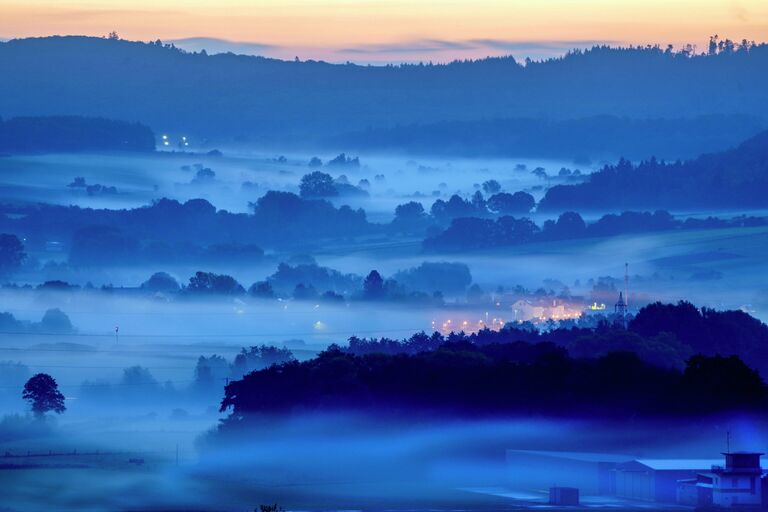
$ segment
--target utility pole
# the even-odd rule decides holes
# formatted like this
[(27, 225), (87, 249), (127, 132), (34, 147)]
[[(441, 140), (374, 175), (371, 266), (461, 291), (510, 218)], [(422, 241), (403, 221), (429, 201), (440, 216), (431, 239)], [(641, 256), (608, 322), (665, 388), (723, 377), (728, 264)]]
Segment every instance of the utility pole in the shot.
[(117, 345), (119, 341), (119, 326), (115, 326), (115, 341)]

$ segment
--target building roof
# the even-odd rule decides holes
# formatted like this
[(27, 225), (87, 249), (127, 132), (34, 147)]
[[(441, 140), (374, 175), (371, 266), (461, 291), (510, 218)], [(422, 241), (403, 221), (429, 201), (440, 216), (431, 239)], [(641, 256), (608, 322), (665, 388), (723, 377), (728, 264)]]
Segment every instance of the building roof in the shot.
[(606, 462), (617, 463), (626, 462), (632, 460), (632, 456), (628, 455), (593, 452), (557, 451), (531, 450), (508, 449), (507, 454), (533, 455), (538, 456), (564, 459), (585, 462)]
[(649, 469), (659, 471), (688, 470), (709, 471), (714, 466), (722, 465), (724, 460), (718, 459), (637, 459), (631, 462), (642, 465)]

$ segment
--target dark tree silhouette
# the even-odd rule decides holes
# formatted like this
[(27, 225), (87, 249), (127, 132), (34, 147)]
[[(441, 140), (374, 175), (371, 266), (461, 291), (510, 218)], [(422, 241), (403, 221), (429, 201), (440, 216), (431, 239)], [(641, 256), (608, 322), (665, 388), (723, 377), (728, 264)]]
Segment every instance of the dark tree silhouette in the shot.
[(733, 410), (764, 411), (766, 404), (766, 387), (757, 374), (737, 358), (705, 357), (692, 358), (685, 370), (662, 368), (642, 360), (637, 354), (625, 351), (611, 352), (596, 358), (575, 358), (553, 343), (530, 343), (512, 340), (515, 333), (484, 331), (476, 336), (453, 334), (444, 339), (437, 334), (430, 337), (421, 332), (405, 344), (383, 339), (367, 353), (355, 355), (361, 340), (350, 339), (349, 349), (333, 345), (313, 359), (301, 362), (292, 361), (250, 373), (226, 386), (221, 411), (232, 408), (232, 414), (224, 426), (231, 420), (236, 423), (248, 415), (299, 409), (334, 410), (342, 409), (447, 412), (453, 417), (464, 414), (506, 415), (515, 413), (582, 414), (616, 417), (688, 415)]
[(46, 311), (40, 323), (40, 326), (42, 330), (48, 333), (69, 333), (75, 330), (68, 316), (64, 312), (57, 308), (53, 308)]
[(242, 378), (242, 376), (255, 370), (260, 370), (275, 365), (286, 363), (295, 360), (293, 353), (288, 349), (284, 347), (280, 348), (268, 345), (260, 345), (247, 348), (242, 348), (240, 353), (235, 358), (232, 367), (232, 375), (237, 378)]
[(266, 281), (260, 281), (255, 283), (249, 288), (248, 292), (251, 296), (255, 297), (264, 298), (273, 298), (275, 294), (273, 289), (270, 283)]
[(429, 292), (440, 291), (446, 293), (463, 293), (472, 282), (472, 278), (469, 268), (466, 264), (457, 262), (423, 262), (417, 267), (397, 272), (392, 278), (408, 289)]
[(569, 209), (661, 208), (680, 208), (705, 205), (709, 208), (737, 206), (741, 208), (764, 207), (768, 204), (768, 195), (763, 191), (768, 190), (768, 131), (764, 131), (745, 141), (733, 149), (716, 153), (708, 153), (686, 162), (665, 163), (653, 158), (635, 165), (623, 158), (614, 165), (607, 165), (599, 171), (592, 174), (582, 183), (571, 185), (558, 185), (549, 189), (539, 203), (538, 211), (560, 211)]
[(336, 157), (331, 160), (326, 164), (328, 167), (355, 168), (360, 168), (360, 163), (359, 158), (347, 157), (345, 153), (341, 153)]
[(20, 266), (26, 256), (23, 245), (16, 235), (4, 233), (0, 235), (0, 276), (4, 276), (15, 272)]
[(586, 224), (582, 217), (577, 212), (565, 212), (558, 217), (557, 221), (546, 221), (543, 228), (543, 233), (545, 237), (555, 239), (577, 238), (583, 235), (586, 228)]
[(98, 264), (104, 261), (124, 263), (132, 263), (137, 259), (139, 248), (138, 240), (125, 234), (121, 229), (112, 226), (96, 225), (85, 227), (75, 232), (72, 241), (70, 252), (70, 263), (77, 265), (85, 265)]
[(319, 171), (315, 171), (305, 175), (301, 178), (300, 189), (300, 193), (301, 197), (309, 198), (318, 197), (331, 197), (339, 194), (333, 179), (329, 174)]
[(150, 151), (155, 150), (155, 138), (153, 132), (147, 127), (143, 125), (105, 119), (70, 116), (60, 116), (56, 117), (19, 117), (0, 121), (0, 151), (16, 153), (53, 151), (74, 152), (91, 150)]
[(299, 300), (313, 300), (317, 297), (318, 293), (316, 289), (311, 285), (305, 285), (302, 283), (298, 283), (295, 287), (292, 295), (294, 299)]
[(372, 270), (365, 279), (363, 285), (364, 298), (373, 299), (382, 298), (385, 292), (384, 285), (384, 281), (380, 274), (376, 270)]
[(395, 210), (395, 219), (400, 222), (416, 222), (423, 219), (425, 215), (425, 210), (421, 203), (415, 201), (411, 201), (397, 206)]
[[(731, 44), (723, 44), (723, 54), (702, 56), (686, 48), (679, 52), (666, 52), (664, 48), (611, 48), (603, 46), (526, 64), (509, 57), (457, 61), (441, 65), (365, 66), (305, 61), (297, 63), (250, 56), (209, 57), (185, 53), (168, 45), (79, 37), (23, 38), (4, 43), (0, 58), (0, 69), (13, 69), (15, 79), (0, 83), (4, 111), (17, 112), (55, 110), (118, 117), (129, 113), (132, 119), (152, 119), (154, 124), (211, 137), (232, 138), (246, 133), (257, 139), (313, 142), (324, 134), (330, 135), (371, 128), (466, 119), (486, 119), (489, 126), (498, 119), (501, 126), (507, 119), (539, 118), (541, 128), (553, 133), (568, 127), (567, 140), (574, 131), (570, 124), (550, 122), (554, 118), (567, 120), (610, 111), (618, 118), (691, 118), (699, 115), (747, 112), (764, 119), (768, 110), (764, 85), (768, 71), (768, 46), (760, 44), (746, 52), (730, 52)], [(530, 154), (529, 140), (551, 149), (560, 145), (529, 128), (523, 141), (507, 130), (496, 136), (496, 145), (521, 156), (521, 149)], [(453, 130), (454, 138), (440, 137), (440, 147), (487, 148), (489, 127), (480, 133), (471, 126)], [(590, 135), (593, 150), (613, 147), (614, 133), (605, 131), (611, 138)], [(631, 140), (636, 131), (629, 125), (620, 135)], [(123, 98), (114, 102), (87, 101), (94, 97)], [(712, 137), (723, 137), (729, 130), (716, 126)], [(401, 132), (399, 137), (418, 142), (419, 136)], [(195, 105), (195, 109), (169, 109), (169, 105)], [(50, 88), (49, 76), (56, 76), (60, 87)], [(690, 94), (704, 83), (708, 85), (706, 93)], [(111, 71), (103, 80), (92, 80), (106, 69)], [(349, 141), (344, 147), (358, 149), (359, 145)], [(739, 83), (739, 93), (734, 96), (732, 86)], [(235, 82), (225, 79), (232, 76), (243, 77)], [(520, 91), (525, 91), (525, 101), (520, 101)], [(374, 131), (368, 138), (379, 139)]]
[(245, 293), (245, 289), (231, 276), (223, 274), (218, 274), (207, 272), (196, 272), (195, 276), (191, 277), (186, 290), (192, 293), (204, 293), (234, 295), (240, 295)]
[(528, 213), (535, 205), (535, 200), (533, 196), (522, 191), (518, 191), (513, 194), (505, 193), (497, 193), (491, 196), (487, 202), (487, 206), (491, 211), (502, 214), (515, 214)]
[(482, 185), (483, 192), (489, 195), (499, 193), (501, 190), (501, 186), (499, 182), (495, 179), (491, 179), (484, 182)]
[(30, 403), (32, 410), (36, 416), (41, 417), (47, 412), (52, 411), (58, 414), (63, 413), (66, 409), (64, 403), (65, 397), (59, 392), (57, 382), (49, 374), (39, 373), (30, 378), (24, 386), (22, 394), (22, 398)]
[(165, 272), (155, 272), (148, 280), (141, 284), (141, 288), (153, 292), (175, 292), (180, 290), (180, 286), (176, 279), (167, 273)]
[(256, 510), (255, 508), (254, 512), (285, 512), (284, 508), (276, 504), (272, 505), (260, 505)]

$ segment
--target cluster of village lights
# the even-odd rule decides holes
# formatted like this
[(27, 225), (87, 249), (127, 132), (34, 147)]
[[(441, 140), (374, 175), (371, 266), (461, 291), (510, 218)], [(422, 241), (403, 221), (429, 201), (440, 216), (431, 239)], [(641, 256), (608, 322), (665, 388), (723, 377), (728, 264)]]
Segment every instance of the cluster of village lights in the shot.
[[(171, 141), (168, 135), (164, 133), (161, 137), (161, 142), (163, 147), (168, 147), (171, 145)], [(182, 147), (188, 147), (189, 145), (189, 141), (187, 137), (186, 136), (182, 136), (179, 145)]]

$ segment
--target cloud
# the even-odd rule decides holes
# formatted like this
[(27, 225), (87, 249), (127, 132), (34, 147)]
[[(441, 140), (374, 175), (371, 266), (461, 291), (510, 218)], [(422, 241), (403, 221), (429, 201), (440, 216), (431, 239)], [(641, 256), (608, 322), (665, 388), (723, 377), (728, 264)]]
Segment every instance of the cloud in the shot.
[(489, 55), (501, 52), (510, 53), (520, 53), (524, 56), (556, 56), (561, 55), (572, 49), (579, 48), (588, 48), (596, 45), (609, 44), (620, 44), (620, 41), (598, 40), (533, 40), (529, 41), (494, 39), (475, 39), (458, 41), (434, 39), (422, 39), (409, 42), (355, 46), (343, 48), (337, 51), (341, 54), (360, 55), (400, 55), (421, 54), (427, 57), (433, 53), (468, 52), (478, 55)]
[(620, 41), (600, 40), (564, 40), (542, 41), (517, 41), (493, 39), (477, 39), (470, 41), (481, 47), (490, 48), (498, 50), (513, 51), (560, 51), (565, 52), (572, 49), (591, 47), (601, 45), (617, 45), (622, 43)]
[(190, 37), (186, 38), (169, 40), (163, 42), (172, 43), (178, 47), (188, 51), (198, 51), (205, 50), (208, 54), (224, 53), (231, 52), (236, 54), (251, 55), (264, 55), (280, 48), (270, 44), (251, 42), (232, 41), (225, 39), (206, 37)]
[(621, 42), (604, 40), (529, 40), (481, 39), (459, 40), (431, 39), (427, 38), (394, 43), (368, 44), (338, 48), (328, 47), (295, 47), (253, 42), (247, 42), (208, 37), (192, 37), (166, 41), (188, 51), (205, 51), (210, 54), (231, 52), (236, 54), (265, 56), (279, 58), (290, 58), (296, 54), (306, 58), (317, 58), (335, 62), (349, 61), (374, 64), (428, 61), (449, 61), (454, 59), (473, 58), (513, 54), (517, 58), (528, 58), (539, 59), (560, 56), (575, 48), (586, 48), (603, 44), (621, 44)]
[(360, 54), (388, 54), (411, 53), (424, 53), (450, 51), (462, 51), (478, 49), (478, 45), (468, 41), (455, 41), (431, 39), (425, 39), (409, 42), (381, 44), (361, 45), (353, 47), (342, 48), (338, 50), (339, 53)]

